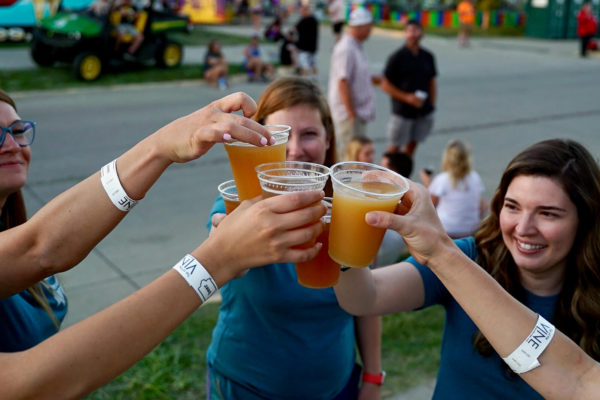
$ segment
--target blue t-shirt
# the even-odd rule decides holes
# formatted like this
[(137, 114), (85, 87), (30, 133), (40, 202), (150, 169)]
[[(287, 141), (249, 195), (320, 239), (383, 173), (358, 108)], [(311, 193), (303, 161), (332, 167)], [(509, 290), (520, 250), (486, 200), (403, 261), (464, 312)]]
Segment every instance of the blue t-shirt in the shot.
[[(34, 346), (56, 333), (57, 329), (49, 315), (39, 304), (28, 291), (23, 291), (12, 296), (0, 300), (0, 352), (13, 352), (25, 350)], [(67, 302), (65, 294), (56, 277), (52, 276), (45, 279), (48, 287), (42, 287), (50, 307), (59, 323), (64, 319), (67, 309)]]
[[(350, 377), (355, 361), (354, 345), (355, 341), (353, 317), (339, 308), (333, 289), (308, 289), (298, 283), (294, 264), (286, 263), (253, 268), (242, 278), (232, 280), (221, 288), (222, 302), (218, 319), (207, 354), (208, 365), (220, 374), (270, 399), (298, 399), (307, 400), (330, 399), (343, 389)], [(218, 212), (224, 213), (223, 199), (217, 198), (210, 215)]]
[[(436, 304), (444, 305), (446, 312), (446, 317), (443, 336), (440, 367), (438, 373), (433, 400), (504, 399), (528, 399), (544, 399), (518, 376), (511, 376), (504, 366), (504, 362), (495, 352), (489, 357), (482, 357), (473, 346), (472, 341), (477, 330), (475, 325), (431, 270), (411, 257), (407, 260), (416, 266), (422, 277), (425, 289), (425, 307)], [(558, 296), (541, 297), (526, 291), (525, 305), (551, 322)], [(460, 249), (474, 261), (477, 257), (477, 250), (474, 239), (471, 237), (455, 241)]]

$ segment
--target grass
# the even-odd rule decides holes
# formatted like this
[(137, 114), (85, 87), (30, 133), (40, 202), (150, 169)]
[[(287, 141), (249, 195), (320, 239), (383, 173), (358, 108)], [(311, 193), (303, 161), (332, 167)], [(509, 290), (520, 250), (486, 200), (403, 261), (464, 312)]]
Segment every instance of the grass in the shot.
[[(110, 70), (100, 76), (99, 80), (92, 82), (85, 82), (77, 80), (72, 74), (70, 65), (54, 67), (47, 67), (28, 70), (0, 70), (0, 86), (9, 93), (19, 91), (54, 89), (63, 89), (83, 87), (94, 87), (136, 83), (143, 83), (185, 80), (197, 80), (202, 78), (202, 65), (185, 65), (172, 69), (165, 69), (150, 67), (128, 68), (120, 71)], [(229, 68), (229, 75), (244, 73), (241, 64), (231, 64)]]
[[(127, 372), (109, 384), (85, 398), (91, 400), (112, 399), (110, 400), (201, 399), (206, 397), (205, 385), (206, 367), (205, 355), (218, 314), (218, 304), (210, 303), (202, 307), (179, 327), (160, 345)], [(384, 368), (387, 372), (386, 382), (382, 389), (382, 394), (384, 398), (434, 378), (438, 368), (440, 355), (441, 332), (443, 324), (443, 310), (440, 306), (421, 311), (387, 316), (383, 317), (382, 355)]]

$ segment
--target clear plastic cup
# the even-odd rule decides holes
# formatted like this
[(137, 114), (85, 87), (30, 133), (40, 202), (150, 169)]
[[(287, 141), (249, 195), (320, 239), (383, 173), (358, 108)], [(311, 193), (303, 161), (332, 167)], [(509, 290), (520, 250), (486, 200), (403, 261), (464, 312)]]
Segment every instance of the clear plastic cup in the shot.
[(281, 161), (285, 161), (286, 155), (286, 144), (289, 136), (290, 126), (284, 125), (265, 125), (275, 140), (275, 144), (259, 147), (243, 142), (233, 140), (224, 144), (228, 155), (234, 180), (235, 180), (240, 200), (246, 200), (257, 196), (261, 194), (261, 188), (255, 172), (255, 167), (260, 164), (270, 162)]
[(329, 177), (329, 168), (315, 163), (291, 161), (286, 161), (282, 162), (273, 162), (258, 165), (255, 169), (262, 191), (263, 197), (270, 197), (291, 192), (319, 190), (323, 189)]
[(222, 197), (225, 205), (226, 214), (230, 214), (240, 203), (240, 200), (237, 191), (236, 185), (234, 180), (228, 180), (218, 185), (218, 190)]
[(365, 214), (371, 211), (384, 211), (393, 212), (404, 194), (409, 188), (408, 181), (400, 175), (390, 170), (375, 164), (356, 162), (341, 162), (331, 167), (331, 176), (334, 190), (329, 241), (329, 254), (332, 259), (342, 265), (350, 267), (365, 267), (371, 264), (376, 255), (386, 230), (370, 226), (365, 221)]
[(321, 219), (324, 225), (323, 231), (316, 239), (317, 242), (321, 242), (322, 246), (316, 257), (306, 262), (296, 264), (297, 279), (300, 284), (306, 287), (318, 289), (331, 287), (337, 283), (340, 275), (340, 265), (330, 258), (328, 252), (329, 234), (329, 230), (331, 219), (331, 197), (326, 197), (323, 201), (327, 208), (327, 212)]

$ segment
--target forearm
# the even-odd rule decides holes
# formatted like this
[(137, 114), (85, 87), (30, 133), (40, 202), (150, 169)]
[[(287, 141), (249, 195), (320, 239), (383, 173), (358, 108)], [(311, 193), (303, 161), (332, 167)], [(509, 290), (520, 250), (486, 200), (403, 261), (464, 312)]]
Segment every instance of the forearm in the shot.
[[(58, 333), (30, 350), (16, 354), (0, 354), (0, 356), (13, 358), (11, 367), (0, 373), (0, 384), (10, 399), (29, 398), (79, 398), (105, 384), (126, 370), (142, 358), (163, 340), (201, 304), (201, 299), (177, 271), (169, 270), (154, 282), (105, 310)], [(226, 258), (216, 254), (215, 245), (207, 241), (191, 253), (205, 268), (220, 288), (239, 271), (239, 264), (223, 265)], [(24, 376), (10, 376), (15, 373)]]
[[(458, 250), (447, 251), (427, 263), (444, 284), (456, 300), (471, 318), (501, 357), (506, 357), (515, 350), (533, 329), (537, 318), (536, 314), (512, 297), (486, 272)], [(539, 359), (542, 366), (520, 375), (525, 380), (544, 397), (549, 399), (590, 398), (597, 393), (600, 382), (600, 367), (575, 344), (561, 333), (557, 331), (553, 339)], [(593, 377), (586, 380), (586, 375)]]
[[(64, 271), (78, 264), (92, 249), (95, 245), (119, 223), (126, 214), (115, 207), (105, 192), (100, 181), (100, 173), (98, 172), (53, 199), (26, 223), (2, 234), (7, 239), (0, 241), (0, 252), (4, 255), (0, 260), (0, 273), (3, 283), (0, 287), (0, 297), (16, 293), (30, 286), (34, 283), (52, 274)], [(122, 185), (127, 194), (134, 199), (141, 199), (169, 164), (167, 158), (159, 153), (155, 144), (158, 138), (153, 135), (147, 138), (117, 159), (117, 172)]]
[(437, 86), (435, 78), (432, 78), (429, 83), (429, 97), (431, 105), (435, 107), (437, 100)]
[(23, 353), (2, 354), (2, 364), (7, 365), (10, 361), (10, 368), (3, 368), (0, 374), (0, 383), (3, 388), (3, 398), (11, 399), (32, 398), (36, 399), (79, 398), (105, 384), (120, 374), (140, 359), (159, 343), (200, 305), (200, 299), (176, 271), (169, 271), (151, 284), (107, 309), (53, 336), (39, 345)]
[(404, 103), (410, 104), (409, 96), (411, 93), (403, 91), (399, 89), (391, 83), (383, 76), (381, 83), (381, 89), (388, 94), (393, 98)]
[(333, 287), (340, 307), (350, 314), (357, 316), (370, 315), (375, 303), (376, 289), (371, 271), (367, 268), (351, 268), (341, 273), (338, 283)]
[(355, 317), (356, 337), (359, 352), (363, 367), (363, 371), (372, 374), (378, 374), (382, 371), (381, 358), (381, 345), (382, 323), (381, 316), (364, 316), (362, 317)]
[(338, 88), (340, 99), (345, 108), (349, 118), (354, 120), (355, 116), (355, 112), (353, 104), (352, 97), (348, 81), (346, 79), (342, 79), (338, 81)]

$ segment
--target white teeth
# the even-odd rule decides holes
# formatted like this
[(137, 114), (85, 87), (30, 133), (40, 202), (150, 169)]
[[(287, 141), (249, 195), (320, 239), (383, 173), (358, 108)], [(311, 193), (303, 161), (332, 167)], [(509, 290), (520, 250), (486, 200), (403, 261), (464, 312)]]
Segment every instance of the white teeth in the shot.
[(521, 242), (518, 242), (519, 247), (520, 247), (525, 250), (535, 250), (540, 249), (544, 247), (543, 245), (539, 245), (529, 244)]

